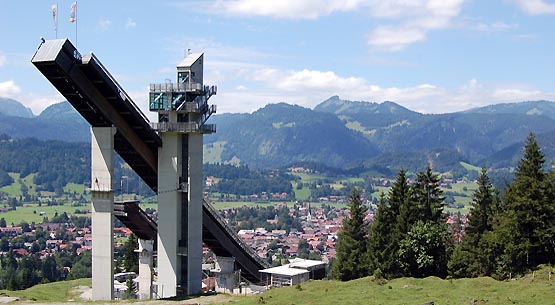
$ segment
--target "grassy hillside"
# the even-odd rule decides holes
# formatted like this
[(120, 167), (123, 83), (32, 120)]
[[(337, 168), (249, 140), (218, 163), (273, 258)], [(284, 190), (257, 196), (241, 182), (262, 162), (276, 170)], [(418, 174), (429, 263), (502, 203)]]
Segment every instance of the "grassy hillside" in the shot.
[(75, 290), (80, 286), (91, 286), (91, 278), (84, 278), (86, 279), (81, 279), (69, 281), (64, 281), (45, 284), (40, 284), (24, 290), (16, 291), (0, 290), (0, 295), (4, 296), (17, 297), (23, 301), (30, 300), (28, 301), (49, 302), (65, 302), (72, 301), (79, 296), (79, 292)]
[(230, 304), (248, 305), (253, 304), (283, 305), (298, 304), (386, 304), (390, 305), (401, 304), (415, 305), (433, 301), (436, 304), (448, 305), (473, 304), (503, 305), (508, 304), (555, 304), (555, 290), (552, 281), (548, 280), (548, 267), (536, 272), (536, 273), (517, 280), (507, 281), (499, 281), (489, 278), (443, 280), (433, 277), (423, 279), (405, 278), (381, 282), (369, 277), (348, 282), (326, 281), (315, 281), (303, 284), (299, 286), (274, 289), (262, 294), (248, 297), (236, 297)]

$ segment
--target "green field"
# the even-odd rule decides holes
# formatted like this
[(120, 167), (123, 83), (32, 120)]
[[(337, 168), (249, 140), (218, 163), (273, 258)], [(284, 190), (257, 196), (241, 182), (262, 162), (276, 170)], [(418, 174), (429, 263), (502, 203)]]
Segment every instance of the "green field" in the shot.
[[(90, 210), (90, 205), (86, 204), (82, 206), (72, 206), (68, 204), (64, 205), (54, 206), (47, 206), (44, 204), (39, 207), (38, 204), (26, 204), (23, 206), (17, 207), (15, 211), (0, 213), (0, 218), (4, 218), (9, 226), (13, 223), (13, 224), (17, 225), (24, 221), (30, 224), (34, 222), (37, 224), (42, 223), (43, 219), (45, 216), (51, 219), (55, 216), (55, 213), (61, 214), (65, 212), (70, 215), (73, 215), (76, 209), (80, 209), (81, 210), (86, 209)], [(90, 216), (90, 214), (81, 214), (78, 216)], [(39, 214), (44, 211), (44, 216)]]
[(21, 191), (21, 184), (19, 183), (20, 175), (19, 173), (9, 173), (9, 175), (14, 181), (11, 185), (5, 186), (1, 188), (0, 187), (0, 192), (4, 192), (10, 196), (18, 196), (22, 194)]
[(224, 141), (219, 141), (221, 142), (216, 142), (204, 145), (204, 162), (209, 163), (217, 163), (222, 162), (221, 156), (223, 151), (225, 147), (226, 142)]
[(301, 178), (302, 182), (305, 183), (313, 182), (318, 180), (325, 179), (328, 177), (321, 175), (317, 174), (301, 173), (293, 173), (293, 175), (298, 177)]
[(499, 281), (489, 278), (462, 279), (444, 280), (434, 277), (430, 277), (422, 279), (404, 278), (388, 281), (377, 281), (370, 277), (347, 282), (341, 282), (328, 280), (308, 282), (298, 286), (273, 289), (261, 294), (247, 297), (235, 297), (229, 304), (247, 305), (256, 304), (281, 305), (300, 304), (364, 304), (375, 305), (379, 304), (398, 305), (404, 304), (413, 305), (431, 302), (442, 305), (483, 304), (494, 305), (517, 304), (555, 304), (555, 288), (552, 281), (548, 281), (548, 270), (544, 269), (537, 272), (534, 279), (530, 275), (523, 279), (508, 281)]
[(310, 197), (311, 193), (310, 189), (308, 187), (304, 186), (303, 185), (302, 189), (297, 189), (297, 186), (299, 182), (293, 182), (292, 184), (295, 195), (295, 198), (298, 200), (306, 201)]
[(461, 162), (463, 161), (459, 162), (461, 166), (465, 168), (466, 170), (471, 171), (475, 171), (480, 172), (481, 170), (481, 168), (470, 164), (465, 162)]
[(89, 278), (75, 280), (56, 282), (55, 283), (41, 284), (34, 286), (25, 290), (14, 291), (0, 290), (0, 295), (20, 298), (20, 300), (25, 301), (54, 302), (68, 302), (76, 300), (80, 293), (75, 289), (80, 286), (86, 286), (91, 287), (91, 279)]

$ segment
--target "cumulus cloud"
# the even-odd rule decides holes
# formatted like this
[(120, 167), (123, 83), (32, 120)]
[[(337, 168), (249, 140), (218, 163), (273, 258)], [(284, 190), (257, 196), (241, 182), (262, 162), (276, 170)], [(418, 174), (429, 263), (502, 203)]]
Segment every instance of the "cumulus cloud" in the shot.
[(555, 14), (555, 3), (548, 3), (543, 0), (514, 0), (517, 6), (519, 6), (522, 10), (531, 15), (551, 14)]
[(4, 82), (0, 82), (0, 97), (14, 98), (15, 97), (19, 94), (21, 93), (21, 89), (17, 86), (13, 80), (11, 80)]
[(274, 18), (299, 19), (314, 19), (334, 13), (360, 11), (366, 12), (381, 23), (369, 33), (368, 44), (379, 49), (389, 51), (397, 51), (413, 43), (425, 40), (429, 31), (449, 27), (453, 19), (459, 15), (464, 0), (319, 0), (267, 0), (263, 1), (257, 0), (216, 0), (210, 4), (210, 11), (215, 13), (236, 16), (266, 16)]
[(389, 25), (380, 25), (373, 29), (370, 33), (368, 41), (369, 45), (385, 51), (400, 51), (408, 45), (425, 40), (429, 31), (443, 29), (451, 26), (453, 19), (459, 16), (464, 0), (414, 0), (410, 1), (402, 0), (372, 0), (371, 14), (376, 17), (384, 19), (393, 20), (397, 24)]
[(447, 88), (428, 83), (417, 84), (406, 87), (385, 86), (370, 83), (363, 78), (338, 76), (335, 72), (314, 70), (286, 71), (270, 68), (251, 70), (246, 82), (253, 82), (249, 86), (252, 90), (242, 90), (242, 87), (231, 88), (223, 93), (225, 105), (217, 107), (225, 112), (246, 112), (256, 110), (268, 103), (285, 102), (296, 104), (310, 108), (333, 95), (338, 95), (345, 99), (352, 100), (360, 100), (374, 102), (393, 101), (413, 110), (425, 113), (443, 113), (459, 111), (501, 102), (516, 102), (542, 99), (555, 100), (555, 93), (543, 92), (539, 90), (516, 85), (490, 85), (481, 83), (476, 79), (472, 79), (457, 88)]

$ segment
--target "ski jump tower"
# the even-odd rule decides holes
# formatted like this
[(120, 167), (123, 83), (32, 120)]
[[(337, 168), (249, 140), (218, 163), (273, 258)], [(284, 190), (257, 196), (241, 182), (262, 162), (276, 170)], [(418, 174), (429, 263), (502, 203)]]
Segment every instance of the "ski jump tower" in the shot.
[(158, 131), (163, 143), (158, 152), (158, 281), (157, 293), (160, 297), (165, 298), (183, 294), (188, 295), (201, 293), (202, 273), (201, 266), (202, 262), (203, 196), (203, 135), (215, 132), (215, 125), (204, 123), (216, 110), (215, 105), (208, 105), (208, 99), (217, 92), (216, 86), (204, 86), (203, 81), (203, 53), (189, 54), (177, 67), (177, 84), (170, 81), (159, 84), (150, 84), (149, 107), (150, 111), (158, 112), (158, 123), (151, 123), (153, 128)]

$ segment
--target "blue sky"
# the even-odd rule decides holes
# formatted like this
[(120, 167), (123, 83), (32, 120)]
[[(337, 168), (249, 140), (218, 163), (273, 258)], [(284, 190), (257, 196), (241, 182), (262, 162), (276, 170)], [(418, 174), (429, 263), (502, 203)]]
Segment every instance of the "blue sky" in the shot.
[[(285, 102), (311, 108), (334, 94), (344, 99), (377, 102), (390, 100), (416, 111), (431, 113), (453, 112), (495, 103), (545, 99), (555, 101), (555, 1), (539, 0), (231, 0), (195, 1), (77, 1), (77, 42), (74, 24), (69, 22), (71, 0), (59, 0), (58, 5), (59, 17), (58, 38), (68, 37), (83, 54), (94, 52), (141, 108), (147, 108), (147, 85), (175, 78), (175, 66), (183, 57), (186, 49), (205, 53), (205, 83), (218, 86), (218, 95), (211, 99), (218, 107), (218, 112), (251, 112), (269, 103)], [(0, 96), (19, 100), (38, 114), (48, 105), (65, 100), (29, 62), (43, 35), (48, 40), (55, 37), (51, 8), (55, 1), (3, 1), (0, 16)]]

